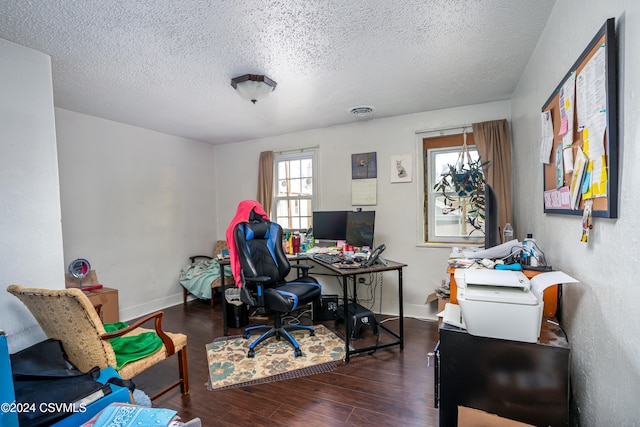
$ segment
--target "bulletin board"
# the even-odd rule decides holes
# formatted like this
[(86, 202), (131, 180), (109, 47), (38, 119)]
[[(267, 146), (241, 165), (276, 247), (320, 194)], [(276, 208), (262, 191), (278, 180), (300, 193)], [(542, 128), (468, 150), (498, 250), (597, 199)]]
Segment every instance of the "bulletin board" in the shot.
[(618, 218), (618, 111), (615, 24), (612, 18), (607, 20), (543, 106), (541, 115), (542, 135), (540, 160), (543, 164), (544, 213), (582, 215), (586, 200), (592, 200), (592, 217)]

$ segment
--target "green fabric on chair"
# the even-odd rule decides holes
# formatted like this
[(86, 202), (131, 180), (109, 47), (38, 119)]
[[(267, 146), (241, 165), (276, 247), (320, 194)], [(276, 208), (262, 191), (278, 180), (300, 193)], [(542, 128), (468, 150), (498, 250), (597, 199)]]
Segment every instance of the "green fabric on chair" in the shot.
[[(142, 359), (160, 350), (163, 345), (162, 341), (158, 335), (154, 332), (146, 332), (133, 336), (128, 336), (116, 337), (109, 340), (116, 355), (116, 370), (121, 369), (125, 364)], [(124, 322), (115, 322), (117, 323), (105, 324), (103, 325), (107, 333), (116, 332), (129, 326)]]

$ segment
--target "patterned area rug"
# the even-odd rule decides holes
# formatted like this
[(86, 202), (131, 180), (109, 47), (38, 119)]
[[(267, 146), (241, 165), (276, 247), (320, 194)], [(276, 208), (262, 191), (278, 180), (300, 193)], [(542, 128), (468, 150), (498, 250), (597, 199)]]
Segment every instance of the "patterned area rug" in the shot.
[(344, 341), (322, 325), (315, 325), (315, 336), (310, 336), (308, 331), (296, 331), (292, 334), (299, 344), (303, 355), (295, 358), (293, 348), (285, 339), (278, 340), (273, 338), (267, 340), (256, 347), (254, 358), (247, 358), (248, 346), (258, 337), (252, 335), (248, 340), (238, 336), (219, 338), (206, 345), (210, 376), (208, 387), (211, 390), (219, 390), (293, 378), (333, 371), (336, 367), (336, 362), (344, 360)]

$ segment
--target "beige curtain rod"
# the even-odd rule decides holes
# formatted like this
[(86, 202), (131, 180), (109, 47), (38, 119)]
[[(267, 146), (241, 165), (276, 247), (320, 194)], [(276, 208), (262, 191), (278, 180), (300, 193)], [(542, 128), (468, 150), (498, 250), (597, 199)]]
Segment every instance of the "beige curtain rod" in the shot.
[(441, 128), (426, 129), (415, 131), (416, 135), (428, 133), (442, 132), (459, 129), (463, 131), (467, 128), (472, 129), (472, 124), (463, 124), (463, 125)]
[(287, 150), (273, 151), (274, 154), (282, 154), (298, 152), (302, 152), (311, 150), (319, 148), (319, 145), (314, 145), (316, 146), (311, 146), (302, 148), (292, 149)]

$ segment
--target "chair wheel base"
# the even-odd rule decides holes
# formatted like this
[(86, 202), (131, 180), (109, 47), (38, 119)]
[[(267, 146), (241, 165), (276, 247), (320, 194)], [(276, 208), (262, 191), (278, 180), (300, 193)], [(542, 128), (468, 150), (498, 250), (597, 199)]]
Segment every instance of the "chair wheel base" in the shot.
[(295, 357), (299, 357), (302, 356), (302, 351), (299, 349), (295, 349), (294, 354)]
[(311, 330), (310, 332), (310, 336), (315, 336), (315, 330)]
[(246, 333), (243, 333), (242, 337), (245, 339), (247, 339), (251, 336), (250, 335), (248, 332), (244, 332)]
[(253, 350), (249, 350), (247, 354), (248, 359), (249, 358), (253, 358), (255, 355), (255, 351)]

